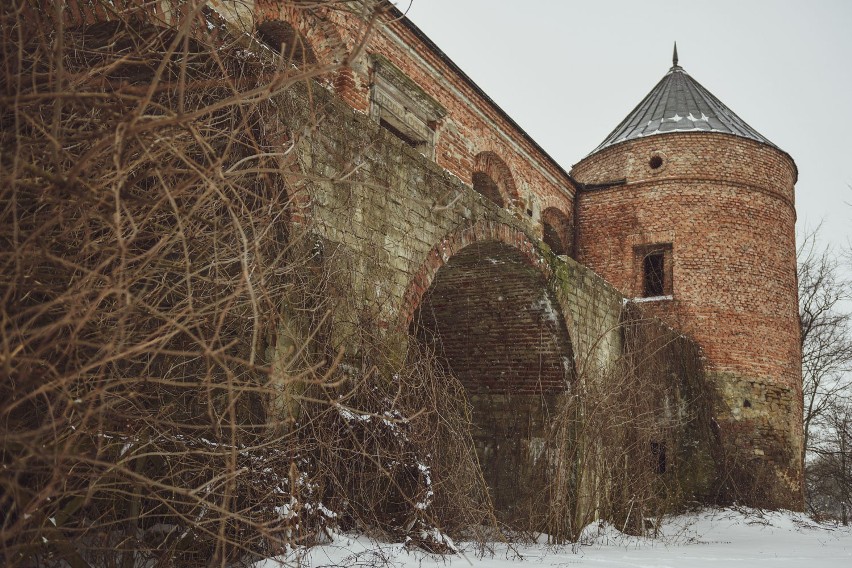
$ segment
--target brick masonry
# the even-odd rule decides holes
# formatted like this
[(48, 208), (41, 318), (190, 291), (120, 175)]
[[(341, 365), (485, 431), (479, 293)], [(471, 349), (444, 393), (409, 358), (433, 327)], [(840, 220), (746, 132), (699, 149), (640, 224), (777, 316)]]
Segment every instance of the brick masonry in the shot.
[[(673, 297), (643, 304), (643, 309), (695, 338), (704, 350), (718, 393), (716, 413), (728, 459), (742, 476), (767, 488), (761, 503), (801, 508), (801, 385), (796, 304), (793, 185), (797, 174), (791, 158), (774, 148), (727, 135), (687, 133), (661, 135), (613, 146), (583, 160), (572, 173), (583, 184), (627, 179), (623, 185), (596, 191), (579, 191), (574, 181), (433, 45), (389, 6), (374, 20), (351, 16), (356, 4), (215, 0), (210, 4), (232, 24), (246, 32), (267, 21), (287, 21), (319, 64), (318, 80), (281, 96), (276, 124), (266, 124), (269, 140), (294, 141), (294, 157), (281, 162), (294, 208), (289, 217), (297, 229), (311, 232), (331, 268), (329, 288), (335, 297), (333, 342), (357, 357), (365, 328), (374, 331), (392, 358), (402, 359), (414, 321), (423, 321), (424, 305), (433, 313), (426, 327), (455, 342), (468, 338), (483, 352), (503, 346), (500, 365), (488, 369), (468, 350), (451, 345), (446, 357), (459, 369), (480, 409), (479, 425), (501, 431), (493, 416), (503, 425), (517, 419), (507, 409), (516, 408), (538, 426), (521, 436), (518, 453), (534, 461), (533, 440), (542, 420), (533, 403), (506, 404), (504, 397), (522, 396), (539, 379), (554, 396), (576, 376), (613, 364), (622, 353), (621, 319), (624, 296), (638, 296), (636, 250), (658, 243), (671, 243)], [(423, 92), (419, 100), (432, 111), (430, 147), (417, 151), (371, 118), (371, 97), (378, 60), (389, 63)], [(76, 26), (110, 16), (93, 9), (97, 2), (81, 0), (69, 4), (69, 23)], [(490, 199), (473, 190), (476, 176), (488, 176)], [(171, 22), (175, 15), (157, 4), (158, 16)], [(648, 166), (652, 154), (663, 158), (662, 168)], [(468, 317), (457, 317), (462, 305), (471, 305)], [(499, 486), (502, 472), (489, 473)], [(116, 2), (119, 9), (139, 2)], [(489, 448), (480, 446), (486, 464)]]
[[(447, 61), (432, 50), (402, 21), (391, 15), (380, 19), (368, 35), (365, 47), (348, 68), (340, 71), (347, 78), (333, 81), (337, 94), (357, 111), (370, 113), (370, 90), (372, 82), (371, 56), (377, 54), (387, 59), (446, 109), (446, 116), (435, 125), (436, 137), (435, 162), (471, 186), (475, 171), (490, 173), (486, 162), (491, 155), (503, 162), (510, 177), (505, 197), (513, 201), (513, 210), (520, 215), (532, 196), (540, 205), (534, 209), (536, 215), (547, 207), (555, 207), (571, 219), (574, 188), (564, 171), (552, 162), (534, 143), (519, 134), (519, 129), (460, 77)], [(322, 63), (332, 64), (354, 50), (367, 32), (362, 21), (348, 16), (341, 10), (314, 10), (300, 9), (297, 4), (269, 1), (256, 3), (257, 20), (282, 19), (290, 22), (314, 45), (342, 46), (336, 52), (323, 55), (314, 47)]]
[[(593, 269), (629, 297), (642, 296), (641, 275), (636, 259), (638, 249), (663, 243), (672, 247), (671, 298), (643, 303), (645, 310), (694, 337), (703, 349), (719, 395), (716, 416), (729, 459), (742, 482), (740, 490), (756, 493), (763, 505), (801, 507), (802, 492), (801, 379), (795, 248), (795, 215), (793, 189), (797, 173), (791, 157), (771, 146), (721, 133), (677, 133), (650, 137), (613, 145), (581, 161), (571, 172), (579, 182), (591, 184), (625, 179), (625, 184), (580, 193), (577, 200), (578, 260)], [(662, 167), (651, 168), (654, 155), (663, 158)]]

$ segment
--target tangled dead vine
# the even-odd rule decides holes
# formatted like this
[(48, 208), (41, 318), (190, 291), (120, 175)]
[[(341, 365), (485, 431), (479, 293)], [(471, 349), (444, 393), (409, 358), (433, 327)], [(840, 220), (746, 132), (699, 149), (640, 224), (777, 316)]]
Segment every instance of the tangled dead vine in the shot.
[[(443, 368), (438, 355), (413, 342), (406, 364), (391, 377), (380, 377), (365, 359), (353, 368), (330, 345), (334, 254), (300, 220), (308, 180), (300, 178), (297, 149), (304, 132), (289, 132), (280, 119), (285, 91), (312, 88), (335, 68), (314, 63), (296, 67), (227, 27), (203, 2), (174, 0), (179, 26), (105, 0), (91, 0), (105, 18), (85, 24), (22, 0), (3, 8), (0, 89), (0, 295), (0, 452), (0, 556), (6, 564), (222, 566), (321, 541), (335, 529), (360, 528), (437, 552), (453, 551), (445, 532), (484, 540), (500, 533), (471, 437), (471, 411), (462, 385)], [(678, 399), (669, 393), (635, 387), (654, 383), (647, 373), (670, 369), (671, 361), (652, 367), (626, 358), (614, 377), (580, 377), (550, 431), (542, 523), (560, 539), (573, 537), (593, 513), (637, 523), (658, 510), (660, 479), (649, 475), (648, 446), (653, 441), (676, 448), (681, 415), (667, 425), (659, 422), (660, 400)], [(347, 9), (347, 3), (329, 2), (330, 9)], [(376, 341), (365, 329), (364, 344)]]
[(186, 16), (183, 25), (158, 25), (154, 18), (105, 2), (93, 4), (109, 16), (97, 23), (71, 26), (63, 13), (39, 12), (37, 4), (22, 2), (3, 8), (1, 137), (0, 290), (2, 305), (0, 335), (2, 450), (0, 555), (6, 564), (65, 562), (73, 566), (221, 565), (316, 541), (335, 526), (370, 525), (438, 550), (445, 545), (433, 528), (436, 509), (465, 508), (464, 492), (446, 466), (456, 457), (427, 454), (431, 436), (454, 429), (433, 410), (460, 401), (420, 361), (392, 385), (395, 395), (406, 392), (405, 404), (362, 386), (375, 377), (344, 379), (325, 343), (328, 309), (323, 268), (316, 263), (315, 241), (289, 217), (300, 197), (294, 190), (296, 133), (276, 130), (277, 94), (331, 70), (320, 66), (295, 68), (233, 33), (201, 2), (175, 2)]

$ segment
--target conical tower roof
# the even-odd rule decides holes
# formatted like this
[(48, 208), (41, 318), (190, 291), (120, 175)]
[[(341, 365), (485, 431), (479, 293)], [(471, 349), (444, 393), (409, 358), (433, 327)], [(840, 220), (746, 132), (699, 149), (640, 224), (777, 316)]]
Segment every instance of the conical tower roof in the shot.
[(677, 48), (675, 44), (673, 65), (668, 72), (639, 104), (606, 138), (592, 153), (593, 154), (609, 146), (632, 139), (673, 132), (718, 132), (731, 134), (774, 146), (771, 142), (751, 127), (688, 74), (678, 65)]

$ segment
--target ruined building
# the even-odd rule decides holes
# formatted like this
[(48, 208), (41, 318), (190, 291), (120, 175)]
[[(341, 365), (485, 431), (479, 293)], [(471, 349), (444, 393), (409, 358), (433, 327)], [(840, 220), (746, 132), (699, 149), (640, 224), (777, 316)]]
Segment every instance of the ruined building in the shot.
[[(295, 147), (304, 185), (292, 188), (294, 211), (289, 218), (316, 236), (318, 257), (334, 258), (340, 302), (334, 310), (334, 340), (355, 360), (362, 351), (352, 340), (365, 325), (381, 339), (388, 359), (402, 362), (413, 341), (430, 345), (467, 390), (473, 410), (479, 459), (498, 508), (513, 514), (536, 496), (524, 473), (541, 459), (550, 418), (566, 400), (580, 398), (592, 382), (606, 382), (632, 345), (647, 352), (630, 360), (644, 378), (636, 387), (661, 392), (655, 403), (659, 415), (685, 416), (678, 449), (653, 440), (647, 448), (660, 475), (673, 468), (691, 479), (691, 497), (713, 500), (725, 486), (741, 489), (726, 496), (769, 506), (802, 508), (802, 410), (794, 231), (796, 167), (791, 157), (749, 126), (674, 61), (661, 80), (608, 137), (569, 171), (555, 161), (404, 15), (388, 2), (215, 1), (210, 4), (229, 25), (251, 35), (255, 46), (295, 67), (317, 69), (269, 131), (304, 132)], [(710, 396), (689, 398), (680, 359), (649, 368), (656, 355), (681, 344), (701, 349)], [(580, 481), (583, 471), (570, 470), (577, 497), (595, 509), (594, 480)], [(638, 323), (652, 320), (662, 345), (648, 344)], [(576, 421), (591, 420), (592, 409), (584, 408)], [(697, 431), (709, 433), (701, 444), (690, 436)]]
[(698, 341), (706, 355), (711, 381), (721, 397), (714, 413), (725, 442), (747, 464), (751, 458), (773, 464), (774, 475), (760, 482), (773, 486), (778, 503), (795, 504), (801, 484), (801, 374), (796, 275), (794, 186), (798, 172), (791, 157), (749, 126), (679, 66), (676, 48), (672, 67), (647, 96), (592, 153), (575, 165), (571, 173), (580, 186), (576, 199), (577, 260), (590, 267), (627, 296), (639, 299), (646, 313), (655, 315)]

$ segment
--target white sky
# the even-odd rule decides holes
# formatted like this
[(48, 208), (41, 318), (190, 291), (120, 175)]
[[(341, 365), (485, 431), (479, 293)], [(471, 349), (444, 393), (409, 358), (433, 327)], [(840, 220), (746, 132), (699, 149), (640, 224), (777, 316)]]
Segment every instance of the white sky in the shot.
[(680, 66), (750, 125), (792, 156), (798, 165), (797, 202), (799, 231), (823, 221), (822, 240), (842, 245), (852, 238), (852, 1), (721, 0), (707, 1), (643, 0), (588, 0), (581, 2), (562, 0), (396, 0), (396, 5), (523, 128), (567, 170), (597, 146), (643, 98), (670, 68), (673, 41), (678, 41)]

